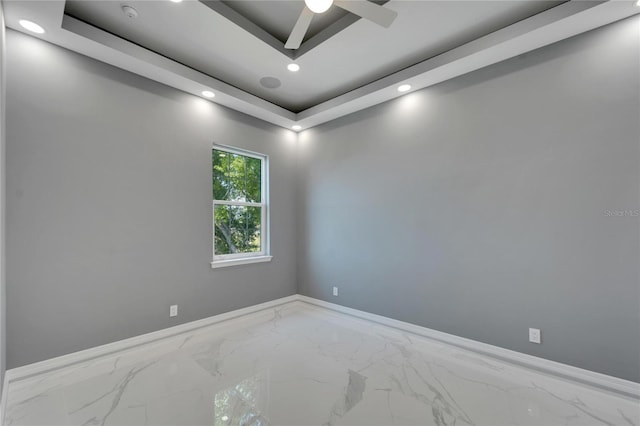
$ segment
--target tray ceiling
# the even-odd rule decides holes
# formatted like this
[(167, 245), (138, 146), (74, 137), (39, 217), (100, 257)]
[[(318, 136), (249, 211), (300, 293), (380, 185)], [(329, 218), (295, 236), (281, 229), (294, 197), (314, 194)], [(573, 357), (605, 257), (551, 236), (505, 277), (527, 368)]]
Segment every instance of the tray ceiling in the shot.
[[(4, 0), (5, 17), (8, 28), (26, 32), (17, 22), (21, 19), (35, 20), (47, 30), (43, 35), (28, 34), (198, 96), (206, 89), (216, 92), (215, 102), (287, 128), (295, 124), (304, 129), (400, 96), (396, 89), (401, 83), (410, 83), (414, 91), (638, 13), (640, 9), (634, 1), (483, 1), (413, 1), (391, 0), (382, 6), (398, 12), (397, 20), (387, 29), (333, 7), (324, 15), (314, 17), (310, 34), (300, 50), (292, 54), (281, 47), (303, 5), (303, 1), (243, 0), (185, 0), (179, 4), (168, 0), (68, 0)], [(139, 11), (136, 19), (129, 18), (121, 10), (126, 3)], [(294, 60), (301, 70), (292, 74), (286, 68)], [(233, 19), (218, 10), (218, 5), (237, 16)]]
[[(294, 74), (287, 71), (286, 66), (290, 58), (201, 2), (194, 1), (177, 4), (165, 1), (125, 1), (139, 12), (137, 19), (130, 19), (121, 11), (121, 2), (71, 0), (66, 2), (65, 13), (76, 18), (248, 92), (291, 111), (299, 112), (395, 72), (555, 6), (562, 2), (545, 1), (392, 1), (383, 6), (396, 10), (398, 17), (388, 30), (360, 19), (297, 60), (302, 70)], [(252, 22), (264, 25), (264, 29), (286, 39), (304, 5), (302, 1), (247, 1), (237, 1), (233, 8), (244, 13)], [(334, 6), (330, 14), (315, 16), (312, 22), (316, 35), (346, 14)], [(261, 86), (260, 79), (273, 76), (283, 83), (274, 89)]]
[[(284, 45), (303, 8), (303, 3), (294, 1), (271, 0), (257, 1), (246, 1), (228, 0), (219, 2), (232, 9), (249, 20), (262, 28), (277, 39)], [(337, 8), (332, 8), (325, 13), (317, 16), (316, 15), (304, 39), (307, 40), (348, 14), (347, 12)], [(209, 3), (218, 3), (215, 0)]]

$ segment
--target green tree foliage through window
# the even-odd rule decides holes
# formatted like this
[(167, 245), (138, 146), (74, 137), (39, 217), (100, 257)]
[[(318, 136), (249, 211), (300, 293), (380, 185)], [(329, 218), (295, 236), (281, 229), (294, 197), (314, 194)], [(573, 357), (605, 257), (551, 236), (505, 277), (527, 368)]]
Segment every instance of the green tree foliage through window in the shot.
[(214, 244), (216, 256), (243, 253), (253, 253), (262, 251), (262, 220), (264, 207), (262, 197), (262, 159), (213, 148), (212, 153), (212, 165), (214, 212)]
[(260, 159), (213, 149), (213, 199), (217, 200), (261, 203), (261, 165), (262, 161)]

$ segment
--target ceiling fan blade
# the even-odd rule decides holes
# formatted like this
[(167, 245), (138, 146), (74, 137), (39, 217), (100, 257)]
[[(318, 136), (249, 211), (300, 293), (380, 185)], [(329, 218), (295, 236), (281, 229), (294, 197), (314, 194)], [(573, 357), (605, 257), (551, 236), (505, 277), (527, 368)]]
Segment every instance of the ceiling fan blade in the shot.
[(285, 45), (285, 49), (297, 49), (299, 48), (310, 25), (314, 14), (312, 11), (305, 6), (296, 23)]
[(393, 22), (397, 16), (397, 12), (366, 0), (334, 0), (335, 5), (350, 12), (386, 28), (388, 28)]

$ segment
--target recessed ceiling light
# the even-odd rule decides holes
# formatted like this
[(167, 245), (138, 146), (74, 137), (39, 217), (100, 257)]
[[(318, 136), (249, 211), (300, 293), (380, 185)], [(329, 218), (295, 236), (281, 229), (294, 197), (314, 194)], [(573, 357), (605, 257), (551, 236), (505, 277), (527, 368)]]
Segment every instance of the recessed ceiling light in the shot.
[(289, 65), (288, 63), (287, 69), (292, 72), (296, 72), (300, 70), (300, 66), (299, 65), (294, 63), (290, 63)]
[(410, 90), (411, 88), (412, 87), (408, 84), (404, 84), (402, 85), (401, 85), (396, 89), (400, 92), (405, 92)]
[(170, 0), (171, 2), (178, 3), (182, 2), (182, 0)]
[(637, 1), (636, 6), (640, 7), (640, 0), (638, 0), (638, 3)]
[(302, 126), (298, 125), (293, 125), (292, 128), (294, 131), (298, 131), (302, 129)]
[(20, 20), (19, 23), (22, 27), (29, 31), (39, 34), (43, 34), (45, 31), (43, 27), (31, 21), (27, 20)]
[(215, 96), (216, 95), (212, 92), (207, 90), (205, 91), (203, 91), (202, 94), (205, 97), (210, 98), (214, 98)]

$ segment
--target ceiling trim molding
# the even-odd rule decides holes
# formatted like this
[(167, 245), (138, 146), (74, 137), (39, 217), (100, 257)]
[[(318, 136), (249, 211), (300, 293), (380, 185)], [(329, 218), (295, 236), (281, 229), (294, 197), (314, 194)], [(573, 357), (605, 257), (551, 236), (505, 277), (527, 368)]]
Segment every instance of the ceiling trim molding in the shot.
[(593, 1), (572, 0), (523, 20), (439, 55), (416, 64), (361, 87), (300, 112), (296, 116), (297, 124), (306, 129), (405, 95), (397, 91), (398, 84), (410, 84), (413, 92), (514, 57), (608, 24), (640, 13), (634, 2), (613, 0)]
[[(613, 2), (603, 1), (569, 1), (465, 44), (441, 54), (389, 75), (378, 80), (300, 112), (296, 116), (299, 125), (305, 128), (311, 127), (347, 114), (353, 108), (363, 109), (406, 94), (397, 92), (396, 87), (400, 84), (410, 84), (415, 91), (459, 76), (513, 57), (619, 19), (615, 12), (613, 18), (603, 14), (603, 20), (592, 26), (587, 21), (585, 26), (575, 25), (582, 21), (578, 16), (593, 9)], [(570, 25), (565, 20), (574, 16), (574, 23)]]
[[(468, 43), (307, 109), (297, 114), (210, 76), (70, 16), (64, 15), (64, 2), (56, 2), (47, 7), (55, 8), (56, 23), (49, 21), (47, 34), (36, 37), (191, 94), (200, 97), (203, 90), (212, 90), (217, 94), (213, 102), (288, 129), (297, 124), (306, 129), (390, 100), (403, 95), (395, 89), (399, 83), (410, 83), (415, 91), (456, 77), (616, 21), (638, 14), (640, 10), (633, 1), (588, 1), (572, 0)], [(15, 20), (9, 19), (6, 26), (21, 32), (25, 32)]]
[(285, 127), (290, 128), (296, 120), (296, 114), (288, 110), (210, 76), (154, 52), (68, 15), (64, 14), (62, 18), (61, 29), (83, 40), (83, 46), (75, 45), (74, 50), (94, 58), (200, 97), (203, 90), (212, 90), (216, 93), (215, 102), (269, 122)]
[[(219, 0), (197, 0), (201, 3), (230, 21), (288, 58), (295, 60), (312, 50), (350, 26), (362, 18), (350, 12), (331, 24), (315, 35), (302, 43), (298, 49), (287, 49), (284, 47), (285, 43), (280, 40), (251, 20)], [(389, 0), (375, 0), (374, 3), (381, 5), (387, 4)]]

